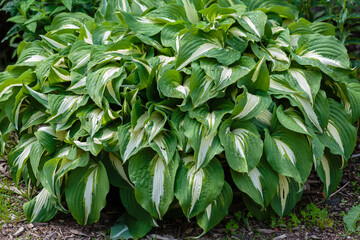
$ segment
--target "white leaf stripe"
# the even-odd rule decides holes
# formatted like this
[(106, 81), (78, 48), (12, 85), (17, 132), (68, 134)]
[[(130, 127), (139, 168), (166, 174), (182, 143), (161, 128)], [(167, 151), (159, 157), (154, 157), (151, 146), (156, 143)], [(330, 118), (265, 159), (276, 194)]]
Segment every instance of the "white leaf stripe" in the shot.
[(182, 1), (184, 5), (186, 16), (189, 19), (191, 23), (195, 23), (199, 22), (199, 17), (196, 9), (194, 5), (191, 1), (192, 0), (182, 0)]
[(52, 69), (59, 78), (65, 81), (71, 81), (71, 80), (70, 76), (65, 75), (61, 73), (55, 68), (51, 66)]
[(326, 57), (321, 55), (315, 51), (310, 51), (303, 54), (301, 53), (299, 54), (301, 58), (308, 58), (317, 60), (321, 62), (322, 64), (335, 67), (346, 69), (348, 68), (347, 66), (343, 66), (339, 61), (329, 58)]
[(242, 16), (242, 18), (247, 24), (255, 33), (257, 36), (261, 38), (261, 36), (258, 30), (254, 24), (249, 18), (250, 17), (244, 16)]
[(262, 186), (260, 179), (261, 175), (260, 171), (256, 168), (255, 168), (249, 172), (249, 176), (256, 189), (260, 192), (262, 199), (264, 199), (263, 195)]
[(261, 67), (263, 64), (265, 60), (265, 55), (258, 63), (256, 68), (251, 79), (253, 81), (251, 82), (256, 82), (256, 81), (258, 78), (261, 68)]
[(221, 47), (212, 43), (205, 43), (200, 46), (192, 53), (190, 57), (186, 58), (188, 59), (182, 63), (176, 70), (180, 70), (190, 63), (191, 62), (195, 60), (201, 56), (208, 51), (215, 48), (219, 48)]
[(169, 158), (166, 150), (167, 148), (166, 142), (163, 134), (161, 134), (154, 138), (154, 142), (159, 148), (164, 159), (167, 165), (168, 164), (169, 164), (170, 159)]
[(260, 97), (249, 93), (247, 95), (246, 103), (243, 109), (240, 113), (233, 117), (233, 119), (240, 119), (245, 117), (246, 116), (256, 108), (260, 101)]
[(287, 198), (287, 197), (289, 194), (289, 183), (287, 177), (280, 175), (279, 176), (279, 182), (278, 189), (277, 193), (280, 198), (282, 212), (283, 214), (286, 206)]
[(161, 198), (164, 194), (165, 174), (165, 166), (161, 158), (158, 154), (156, 154), (152, 161), (155, 161), (153, 184), (152, 199), (155, 205), (156, 210), (160, 219), (162, 218), (162, 215), (160, 211), (160, 202)]
[(199, 200), (201, 194), (203, 181), (205, 175), (203, 169), (199, 169), (196, 173), (194, 167), (192, 167), (189, 172), (188, 174), (188, 178), (192, 178), (190, 180), (191, 184), (191, 203), (190, 208), (188, 214), (189, 215), (193, 210), (197, 201)]
[(131, 155), (136, 148), (138, 148), (144, 137), (145, 131), (144, 129), (140, 129), (136, 131), (130, 131), (130, 139), (127, 145), (124, 154), (123, 159), (124, 163)]
[(84, 193), (84, 211), (85, 209), (84, 216), (84, 224), (86, 224), (88, 220), (88, 218), (91, 212), (92, 206), (93, 197), (93, 193), (96, 192), (97, 185), (93, 183), (96, 182), (96, 181), (98, 173), (98, 167), (95, 166), (97, 165), (92, 165), (94, 166), (90, 166), (90, 168), (94, 168), (92, 172), (90, 173), (86, 179), (86, 183)]
[(37, 218), (40, 212), (49, 200), (50, 196), (50, 192), (48, 192), (44, 187), (39, 194), (35, 197), (35, 204), (32, 213), (30, 221), (31, 222)]
[(241, 155), (242, 158), (245, 158), (245, 138), (249, 133), (249, 131), (245, 129), (234, 129), (232, 132), (234, 135), (235, 144), (237, 152)]
[(329, 192), (329, 188), (331, 183), (331, 179), (330, 170), (329, 161), (324, 154), (321, 159), (321, 164), (325, 174), (325, 184), (327, 192)]
[(304, 91), (308, 96), (311, 103), (312, 105), (313, 103), (313, 99), (309, 83), (308, 82), (303, 71), (299, 69), (288, 69), (288, 71), (293, 78), (297, 81), (299, 85)]
[[(217, 132), (215, 131), (213, 134), (209, 135), (205, 135), (205, 133), (202, 134), (201, 143), (200, 141), (199, 153), (198, 151), (196, 166), (198, 170), (202, 165), (206, 158), (206, 156), (213, 142), (215, 135), (216, 137)], [(200, 134), (202, 131), (203, 130), (200, 130)]]
[[(282, 158), (288, 159), (290, 160), (293, 165), (297, 164), (296, 163), (296, 158), (294, 153), (290, 147), (285, 143), (282, 141), (278, 139), (274, 138), (276, 144), (279, 151), (282, 156)], [(286, 157), (287, 155), (287, 158)]]
[(343, 153), (344, 151), (344, 147), (341, 138), (340, 133), (336, 127), (335, 126), (334, 122), (331, 120), (329, 120), (327, 127), (327, 132), (326, 130), (327, 135), (328, 135), (334, 139), (340, 148)]
[(317, 116), (310, 102), (303, 98), (297, 95), (294, 95), (294, 98), (298, 100), (298, 102), (302, 105), (303, 109), (310, 120), (321, 133), (323, 132), (322, 128), (321, 127)]

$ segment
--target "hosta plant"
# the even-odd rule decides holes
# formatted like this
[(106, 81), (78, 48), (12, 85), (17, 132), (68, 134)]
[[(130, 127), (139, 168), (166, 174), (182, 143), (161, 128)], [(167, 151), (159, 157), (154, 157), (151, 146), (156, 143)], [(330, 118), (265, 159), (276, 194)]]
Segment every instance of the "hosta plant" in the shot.
[(336, 189), (356, 141), (356, 130), (353, 125), (360, 116), (360, 86), (350, 66), (346, 49), (334, 36), (334, 27), (327, 23), (312, 23), (299, 17), (296, 7), (280, 0), (254, 1), (227, 0), (129, 1), (104, 0), (93, 18), (81, 13), (59, 13), (39, 41), (23, 42), (19, 45), (17, 62), (0, 75), (0, 129), (2, 149), (11, 131), (17, 131), (21, 140), (8, 156), (12, 177), (17, 185), (22, 178), (29, 186), (37, 186), (40, 192), (23, 206), (29, 222), (49, 221), (58, 211), (69, 212), (81, 224), (90, 224), (98, 221), (101, 209), (105, 206), (110, 184), (119, 189), (121, 203), (127, 210), (113, 229), (112, 238), (137, 238), (144, 235), (162, 219), (168, 215), (194, 219), (206, 233), (226, 215), (233, 199), (233, 190), (240, 189), (244, 203), (254, 216), (262, 219), (274, 212), (280, 216), (288, 214), (300, 199), (309, 174), (314, 168), (324, 185), (324, 193), (327, 198)]

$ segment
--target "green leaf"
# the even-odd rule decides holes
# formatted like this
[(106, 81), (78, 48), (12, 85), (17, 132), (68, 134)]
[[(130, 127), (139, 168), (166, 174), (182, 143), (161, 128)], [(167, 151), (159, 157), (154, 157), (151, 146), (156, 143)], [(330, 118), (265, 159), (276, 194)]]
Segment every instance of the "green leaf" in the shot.
[(61, 0), (61, 1), (68, 10), (71, 11), (72, 9), (72, 0)]
[(335, 76), (335, 69), (350, 69), (350, 63), (346, 48), (333, 36), (325, 36), (318, 34), (306, 34), (301, 36), (298, 41), (298, 45), (293, 55), (295, 59), (299, 64), (304, 65), (308, 65), (319, 68), (325, 73), (331, 76)]
[(16, 186), (18, 185), (22, 171), (28, 160), (30, 156), (30, 151), (32, 147), (36, 142), (37, 144), (37, 139), (31, 135), (24, 135), (20, 140), (20, 141), (16, 147), (11, 150), (8, 156), (8, 163), (10, 167), (10, 169), (11, 175), (15, 182)]
[(120, 11), (119, 15), (117, 12), (118, 17), (123, 20), (128, 28), (137, 34), (142, 34), (148, 36), (152, 36), (158, 33), (163, 29), (164, 23), (154, 20), (149, 17), (145, 16), (139, 17), (131, 13), (130, 13), (120, 10)]
[(145, 149), (140, 151), (135, 155), (129, 159), (129, 172), (130, 180), (135, 184), (135, 196), (140, 205), (154, 217), (158, 219), (161, 219), (168, 209), (174, 197), (174, 188), (175, 176), (179, 163), (179, 156), (177, 155), (167, 164), (157, 153), (149, 149)]
[(233, 197), (233, 193), (230, 185), (225, 181), (224, 184), (223, 188), (220, 194), (214, 202), (209, 205), (204, 212), (203, 212), (196, 216), (197, 224), (205, 231), (203, 232), (207, 232), (219, 223), (228, 213), (228, 208), (230, 207)]
[(346, 159), (348, 159), (352, 153), (355, 147), (356, 141), (356, 132), (355, 128), (351, 123), (350, 117), (341, 104), (332, 99), (329, 99), (330, 111), (330, 117), (326, 128), (323, 134), (319, 138), (324, 145), (328, 147), (333, 154), (337, 154), (341, 155)]
[(176, 59), (176, 64), (175, 66), (177, 70), (180, 70), (187, 66), (190, 63), (204, 56), (212, 50), (215, 49), (223, 49), (223, 35), (218, 31), (213, 32), (206, 34), (199, 30), (190, 30), (185, 33), (182, 37), (180, 41), (179, 53)]
[(285, 176), (279, 175), (279, 180), (276, 194), (271, 202), (271, 206), (274, 211), (281, 217), (282, 217), (290, 213), (293, 208), (294, 208), (296, 204), (300, 199), (302, 195), (303, 190), (303, 186), (292, 178), (290, 178)]
[(270, 166), (266, 161), (267, 160), (262, 160), (259, 164), (248, 173), (240, 173), (232, 170), (231, 172), (232, 178), (237, 187), (243, 192), (247, 194), (254, 202), (264, 208), (268, 207), (268, 206), (276, 193), (277, 189), (278, 175), (274, 172)]
[(244, 92), (237, 97), (234, 109), (232, 113), (231, 118), (235, 120), (248, 120), (259, 115), (269, 107), (271, 103), (271, 99), (267, 94), (255, 95), (250, 93), (245, 89), (244, 88)]
[(316, 171), (319, 177), (323, 183), (324, 185), (323, 191), (327, 199), (328, 198), (329, 198), (332, 193), (337, 189), (338, 184), (339, 184), (342, 177), (342, 172), (343, 162), (338, 156), (330, 154), (328, 150), (326, 150), (323, 156), (322, 156), (318, 166), (316, 166)]
[(216, 155), (222, 152), (223, 149), (220, 143), (219, 137), (217, 135), (217, 131), (212, 129), (207, 130), (202, 124), (197, 121), (192, 119), (188, 116), (186, 116), (184, 121), (184, 125), (185, 135), (188, 139), (190, 145), (194, 150), (194, 159), (196, 163), (196, 171), (207, 165), (214, 157)]
[(186, 157), (182, 159), (179, 170), (176, 177), (175, 188), (175, 195), (181, 205), (184, 215), (189, 219), (206, 210), (206, 209), (220, 194), (224, 184), (224, 173), (221, 164), (217, 159), (213, 159), (206, 167), (196, 170), (196, 165), (194, 159), (191, 157)]
[(293, 132), (281, 127), (271, 133), (265, 130), (265, 139), (264, 144), (266, 156), (267, 159), (272, 168), (279, 174), (293, 178), (300, 183), (304, 183), (309, 175), (313, 164), (312, 159), (311, 150), (308, 144), (307, 140), (304, 135)]
[(358, 206), (353, 206), (345, 216), (344, 214), (343, 220), (347, 229), (352, 232), (354, 232), (359, 228), (357, 225), (358, 222), (360, 218), (360, 205), (356, 205)]
[[(228, 120), (221, 124), (219, 135), (221, 143), (224, 147), (227, 161), (232, 169), (238, 172), (242, 172), (249, 173), (254, 169), (260, 160), (261, 156), (262, 156), (263, 142), (255, 126), (248, 122), (234, 121)], [(257, 148), (252, 147), (257, 145)]]
[(266, 21), (267, 21), (267, 17), (266, 14), (260, 11), (251, 11), (253, 12), (249, 12), (245, 13), (239, 18), (237, 20), (242, 27), (250, 34), (250, 39), (253, 39), (257, 41), (260, 41), (264, 34)]
[(103, 107), (103, 99), (105, 88), (108, 82), (119, 77), (123, 79), (125, 77), (123, 68), (116, 64), (110, 64), (105, 67), (103, 67), (89, 74), (86, 79), (86, 88), (88, 92), (90, 97), (96, 104), (98, 106), (101, 108)]
[(28, 222), (46, 222), (50, 220), (55, 216), (58, 211), (56, 207), (56, 203), (54, 199), (50, 193), (44, 188), (43, 188), (37, 196), (30, 201), (25, 203), (23, 207), (24, 209), (25, 215)]
[(51, 116), (47, 121), (47, 122), (58, 123), (64, 123), (69, 120), (70, 116), (80, 107), (85, 105), (88, 101), (88, 97), (86, 96), (72, 95), (60, 95), (50, 94), (48, 95), (49, 101), (49, 105)]
[(106, 196), (109, 190), (109, 184), (105, 168), (101, 162), (96, 163), (91, 161), (85, 168), (77, 168), (70, 173), (67, 186), (65, 190), (66, 201), (70, 212), (80, 225), (85, 225), (90, 224), (98, 221), (100, 216), (100, 211), (105, 207), (106, 201)]
[(153, 226), (147, 222), (142, 220), (139, 220), (126, 213), (125, 213), (118, 219), (114, 226), (111, 227), (111, 231), (110, 235), (111, 239), (138, 239), (144, 237), (151, 230)]

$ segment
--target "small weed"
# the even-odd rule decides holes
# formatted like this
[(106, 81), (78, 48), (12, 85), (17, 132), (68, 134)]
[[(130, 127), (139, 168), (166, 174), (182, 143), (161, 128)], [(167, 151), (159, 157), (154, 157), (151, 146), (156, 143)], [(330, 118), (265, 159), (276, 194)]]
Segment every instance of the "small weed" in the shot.
[(4, 185), (0, 187), (0, 219), (3, 221), (0, 221), (0, 226), (1, 228), (3, 223), (13, 223), (17, 221), (20, 221), (24, 219), (24, 214), (22, 208), (22, 206), (23, 202), (15, 197), (13, 192), (6, 187), (9, 184), (6, 179), (1, 179), (4, 184)]
[(230, 221), (226, 224), (226, 228), (225, 233), (228, 234), (234, 235), (236, 234), (236, 230), (238, 230), (239, 226), (235, 220), (234, 219), (230, 219)]
[(322, 210), (317, 207), (314, 203), (311, 203), (306, 206), (305, 210), (301, 210), (301, 215), (303, 219), (304, 223), (310, 227), (317, 226), (321, 229), (323, 229), (331, 227), (334, 225), (334, 220), (330, 218), (328, 212), (326, 208), (322, 209)]

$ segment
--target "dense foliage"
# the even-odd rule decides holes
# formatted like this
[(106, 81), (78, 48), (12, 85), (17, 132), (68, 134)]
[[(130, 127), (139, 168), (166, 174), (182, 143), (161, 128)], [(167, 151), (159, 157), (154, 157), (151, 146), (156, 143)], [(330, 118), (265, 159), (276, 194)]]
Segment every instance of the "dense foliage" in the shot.
[(327, 198), (336, 188), (356, 142), (356, 130), (353, 124), (360, 117), (360, 85), (350, 64), (346, 49), (335, 36), (335, 27), (329, 23), (311, 22), (299, 17), (296, 6), (279, 0), (257, 1), (224, 0), (132, 1), (104, 0), (93, 18), (83, 13), (59, 13), (39, 40), (19, 43), (17, 62), (0, 74), (0, 142), (3, 151), (8, 135), (15, 130), (20, 136), (20, 143), (9, 153), (8, 162), (16, 185), (21, 179), (42, 189), (38, 195), (23, 205), (28, 221), (49, 221), (58, 211), (69, 212), (81, 224), (91, 224), (99, 219), (101, 209), (105, 206), (110, 184), (119, 188), (121, 201), (127, 211), (121, 218), (113, 237), (142, 237), (168, 212), (181, 211), (187, 219), (194, 218), (206, 233), (225, 216), (233, 199), (232, 186), (240, 189), (244, 202), (253, 215), (261, 219), (274, 212), (281, 216), (288, 214), (301, 197), (304, 185), (313, 167), (324, 184), (324, 193)]

